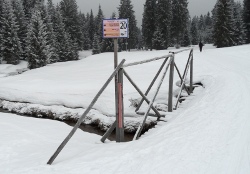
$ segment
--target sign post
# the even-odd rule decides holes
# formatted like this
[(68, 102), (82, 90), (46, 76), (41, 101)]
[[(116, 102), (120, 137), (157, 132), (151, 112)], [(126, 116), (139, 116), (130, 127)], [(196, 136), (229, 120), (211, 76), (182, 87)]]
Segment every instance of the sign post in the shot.
[[(116, 68), (118, 63), (118, 38), (128, 38), (128, 19), (104, 19), (103, 22), (103, 38), (113, 38), (114, 40), (114, 68)], [(116, 142), (124, 142), (124, 121), (123, 100), (123, 80), (122, 75), (123, 73), (122, 68), (117, 75), (115, 77), (115, 94), (116, 114)]]

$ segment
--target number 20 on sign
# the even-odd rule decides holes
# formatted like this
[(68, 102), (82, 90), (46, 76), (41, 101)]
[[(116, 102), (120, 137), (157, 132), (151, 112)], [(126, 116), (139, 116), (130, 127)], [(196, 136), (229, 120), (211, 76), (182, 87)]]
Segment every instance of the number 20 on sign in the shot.
[(128, 19), (104, 19), (103, 22), (103, 38), (127, 38), (129, 37), (128, 24)]

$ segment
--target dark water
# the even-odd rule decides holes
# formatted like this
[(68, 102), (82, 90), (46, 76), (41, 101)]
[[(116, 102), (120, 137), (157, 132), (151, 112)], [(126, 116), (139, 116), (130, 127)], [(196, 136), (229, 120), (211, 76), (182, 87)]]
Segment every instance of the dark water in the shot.
[[(101, 130), (96, 126), (81, 124), (79, 128), (80, 129), (85, 132), (96, 134), (102, 136), (106, 133), (105, 132)], [(13, 113), (7, 110), (0, 108), (0, 112), (5, 113), (10, 113), (22, 116), (27, 117), (37, 118), (30, 115), (19, 114), (17, 113)], [(134, 136), (134, 134), (126, 133), (124, 135), (124, 140), (125, 142), (132, 141), (132, 140)], [(71, 121), (67, 121), (57, 120), (58, 121), (63, 122), (68, 125), (73, 126), (71, 127), (75, 126), (76, 122)], [(116, 138), (115, 133), (115, 129), (110, 136), (107, 138), (111, 141), (115, 141)], [(53, 119), (47, 118), (41, 117), (43, 118), (38, 118), (39, 119), (46, 119), (55, 120)], [(101, 137), (100, 138), (101, 140)]]
[[(98, 128), (98, 127), (90, 125), (81, 124), (79, 128), (80, 129), (85, 132), (96, 134), (102, 136), (106, 133)], [(134, 134), (132, 133), (124, 133), (124, 140), (125, 142), (132, 141), (132, 140), (134, 136)], [(110, 136), (107, 138), (111, 141), (115, 141), (116, 140), (115, 129)], [(75, 126), (76, 123), (71, 121), (65, 121), (65, 123), (71, 126)]]
[(0, 112), (5, 113), (11, 113), (7, 110), (3, 110), (5, 109), (0, 108)]

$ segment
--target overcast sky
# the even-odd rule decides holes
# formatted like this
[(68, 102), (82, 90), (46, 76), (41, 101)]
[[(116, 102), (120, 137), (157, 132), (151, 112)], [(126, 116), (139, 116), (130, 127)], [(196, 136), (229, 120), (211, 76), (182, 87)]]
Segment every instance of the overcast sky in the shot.
[[(117, 8), (120, 4), (120, 0), (76, 0), (78, 4), (80, 10), (84, 13), (90, 12), (91, 8), (93, 11), (94, 15), (96, 15), (98, 11), (98, 8), (99, 4), (100, 4), (105, 16), (105, 18), (109, 18), (114, 11), (117, 12)], [(189, 10), (191, 17), (195, 16), (196, 15), (200, 16), (202, 14), (207, 14), (208, 11), (211, 11), (215, 4), (217, 0), (188, 0), (189, 2)], [(138, 27), (140, 27), (142, 22), (143, 5), (144, 5), (146, 0), (131, 0), (133, 5), (134, 5), (134, 9), (137, 21)], [(52, 0), (55, 4), (61, 1), (62, 0)], [(238, 1), (243, 2), (243, 0), (235, 0)]]

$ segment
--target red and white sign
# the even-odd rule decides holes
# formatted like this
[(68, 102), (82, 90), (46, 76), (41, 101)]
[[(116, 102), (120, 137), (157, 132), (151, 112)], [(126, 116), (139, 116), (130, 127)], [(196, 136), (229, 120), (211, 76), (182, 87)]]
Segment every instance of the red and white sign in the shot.
[(103, 38), (128, 38), (128, 19), (104, 19), (103, 22)]

